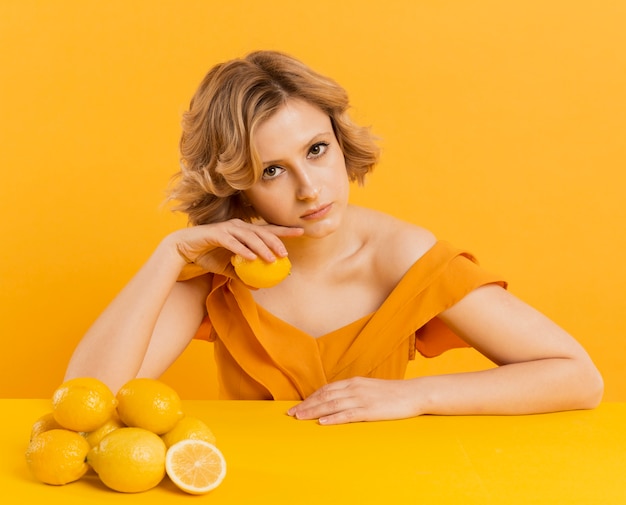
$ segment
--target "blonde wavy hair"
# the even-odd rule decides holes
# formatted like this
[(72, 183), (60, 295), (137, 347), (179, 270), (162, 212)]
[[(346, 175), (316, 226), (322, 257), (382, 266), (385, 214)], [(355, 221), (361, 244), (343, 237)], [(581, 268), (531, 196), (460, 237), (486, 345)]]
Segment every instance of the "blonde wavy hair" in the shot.
[(298, 98), (318, 107), (329, 116), (336, 136), (344, 155), (349, 179), (362, 184), (366, 174), (370, 172), (378, 161), (379, 149), (369, 129), (354, 124), (348, 116), (349, 101), (346, 91), (334, 81), (315, 72), (293, 57), (274, 51), (256, 51), (244, 57), (216, 65), (208, 72), (191, 100), (189, 110), (183, 114), (180, 144), (181, 170), (174, 176), (169, 189), (169, 200), (178, 202), (174, 208), (187, 214), (191, 225), (214, 223), (234, 218), (251, 221), (257, 217), (253, 208), (245, 204), (241, 192), (251, 187), (262, 175), (262, 164), (253, 146), (253, 139), (256, 128), (280, 109), (289, 98)]

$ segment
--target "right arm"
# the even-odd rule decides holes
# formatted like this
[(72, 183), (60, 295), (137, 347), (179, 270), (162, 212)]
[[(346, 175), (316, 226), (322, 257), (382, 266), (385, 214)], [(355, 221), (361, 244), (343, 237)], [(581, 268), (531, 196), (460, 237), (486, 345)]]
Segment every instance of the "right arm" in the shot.
[(235, 253), (251, 259), (258, 255), (269, 261), (278, 256), (287, 255), (279, 236), (298, 236), (302, 229), (254, 225), (235, 220), (183, 229), (169, 235), (162, 241), (148, 260), (99, 317), (87, 332), (73, 353), (66, 371), (65, 379), (82, 376), (96, 377), (104, 382), (115, 392), (127, 381), (138, 376), (159, 377), (182, 352), (195, 334), (205, 313), (205, 302), (209, 287), (206, 275), (188, 281), (178, 282), (178, 277), (185, 264), (190, 261), (200, 265), (208, 272), (223, 273), (230, 269), (229, 258)]
[[(178, 317), (179, 321), (184, 322), (187, 336), (198, 315), (197, 303), (187, 304), (193, 296), (191, 284), (177, 283), (177, 278), (186, 261), (165, 240), (157, 248), (148, 260), (103, 312), (88, 330), (72, 355), (66, 373), (65, 380), (75, 377), (84, 376), (96, 377), (106, 383), (114, 393), (126, 382), (139, 374), (153, 334), (162, 311), (167, 306), (185, 307)], [(183, 331), (179, 331), (170, 336), (183, 345), (184, 340)], [(161, 327), (167, 321), (159, 321)]]

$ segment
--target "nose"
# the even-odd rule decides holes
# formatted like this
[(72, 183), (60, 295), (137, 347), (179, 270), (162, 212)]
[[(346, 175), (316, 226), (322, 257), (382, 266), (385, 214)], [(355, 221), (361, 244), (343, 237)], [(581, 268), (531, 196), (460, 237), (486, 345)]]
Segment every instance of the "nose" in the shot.
[(320, 193), (320, 188), (313, 180), (308, 172), (303, 171), (299, 174), (298, 181), (298, 185), (296, 193), (297, 200), (308, 201), (317, 199)]

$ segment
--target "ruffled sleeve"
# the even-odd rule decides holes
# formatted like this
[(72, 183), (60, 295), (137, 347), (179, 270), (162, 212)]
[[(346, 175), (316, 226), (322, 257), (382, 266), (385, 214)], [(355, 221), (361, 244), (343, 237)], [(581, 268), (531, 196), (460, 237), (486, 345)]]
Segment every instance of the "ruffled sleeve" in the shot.
[[(456, 250), (447, 244), (440, 242), (436, 248), (447, 251), (448, 257), (442, 264), (446, 267), (439, 270), (437, 280), (428, 287), (428, 300), (424, 305), (435, 305), (431, 307), (423, 307), (432, 313), (437, 314), (450, 307), (476, 288), (488, 284), (497, 284), (506, 289), (508, 285), (506, 281), (479, 266), (475, 257), (467, 252)], [(450, 349), (468, 347), (467, 343), (459, 337), (437, 317), (433, 318), (415, 332), (415, 349), (422, 355), (429, 358), (437, 356)], [(427, 260), (432, 258), (423, 258)]]

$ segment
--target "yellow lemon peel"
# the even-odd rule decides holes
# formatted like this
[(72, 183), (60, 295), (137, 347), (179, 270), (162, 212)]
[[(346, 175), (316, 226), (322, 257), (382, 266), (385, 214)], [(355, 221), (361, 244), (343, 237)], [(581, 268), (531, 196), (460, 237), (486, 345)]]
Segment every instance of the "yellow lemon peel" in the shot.
[(286, 257), (278, 258), (274, 261), (270, 263), (265, 261), (258, 257), (253, 260), (248, 260), (239, 255), (235, 255), (231, 257), (231, 262), (238, 277), (247, 285), (254, 288), (267, 288), (275, 286), (285, 279), (291, 273), (291, 261)]

